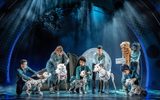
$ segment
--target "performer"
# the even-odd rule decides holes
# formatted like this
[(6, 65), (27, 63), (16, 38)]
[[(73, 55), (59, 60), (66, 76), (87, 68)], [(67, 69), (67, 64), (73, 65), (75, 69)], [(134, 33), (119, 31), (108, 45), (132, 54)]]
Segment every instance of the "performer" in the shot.
[(135, 95), (139, 95), (146, 96), (147, 92), (146, 90), (142, 89), (139, 85), (140, 76), (138, 75), (136, 71), (132, 71), (129, 67), (128, 65), (123, 65), (122, 67), (121, 65), (121, 70), (124, 74), (124, 78), (122, 82), (123, 85), (125, 89), (126, 94), (128, 95), (129, 93), (130, 96)]
[[(103, 52), (103, 48), (100, 44), (99, 46), (98, 44), (97, 51), (94, 55), (94, 61), (92, 66), (92, 70), (93, 70), (95, 65), (98, 64), (100, 64), (100, 66), (104, 67), (105, 61), (105, 56)], [(96, 85), (96, 78), (98, 73), (94, 72), (93, 71), (92, 80), (93, 78), (92, 89), (92, 93), (94, 94), (95, 93)], [(103, 93), (104, 93), (103, 90), (103, 86), (104, 82), (102, 80), (100, 81), (99, 79), (99, 85), (98, 92)]]
[(125, 92), (128, 93), (129, 92), (128, 88), (129, 87), (125, 85), (127, 79), (132, 79), (136, 82), (134, 83), (138, 85), (139, 83), (140, 78), (138, 74), (134, 71), (132, 71), (130, 70), (128, 65), (122, 65), (121, 68), (122, 73), (124, 73), (124, 79), (123, 77), (122, 83), (125, 89)]
[(62, 64), (62, 62), (65, 66), (69, 63), (69, 59), (65, 52), (63, 51), (63, 47), (61, 46), (57, 46), (56, 48), (52, 53), (49, 60), (47, 61), (46, 68), (48, 72), (52, 74), (48, 81), (49, 89), (50, 89), (50, 93), (54, 93), (54, 92), (56, 85), (57, 80), (57, 76), (55, 71), (58, 64)]
[(141, 54), (140, 48), (141, 48), (139, 43), (136, 42), (132, 44), (131, 49), (132, 49), (131, 54), (131, 69), (137, 72), (137, 74), (140, 74), (140, 69), (139, 62)]
[[(86, 58), (82, 56), (81, 58), (80, 56), (79, 62), (79, 66), (77, 66), (76, 71), (76, 79), (80, 80), (81, 79), (83, 78), (80, 76), (81, 71), (86, 71), (87, 75), (87, 81), (89, 80), (89, 76), (91, 73), (91, 71), (87, 65), (86, 67)], [(86, 95), (87, 91), (88, 85), (88, 81), (86, 85), (85, 88), (84, 92)]]
[(17, 81), (16, 90), (17, 95), (21, 95), (22, 91), (23, 91), (23, 87), (25, 83), (24, 80), (32, 80), (32, 78), (28, 76), (27, 75), (28, 72), (32, 72), (30, 73), (35, 74), (37, 73), (29, 67), (28, 66), (27, 60), (26, 59), (22, 59), (20, 62), (20, 66), (17, 70), (17, 79), (18, 77)]

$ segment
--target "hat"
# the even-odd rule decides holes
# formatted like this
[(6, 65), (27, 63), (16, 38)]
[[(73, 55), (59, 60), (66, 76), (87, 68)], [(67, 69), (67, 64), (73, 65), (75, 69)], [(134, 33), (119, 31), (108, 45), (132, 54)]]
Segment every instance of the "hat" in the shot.
[(97, 48), (98, 49), (103, 49), (102, 45), (98, 45)]

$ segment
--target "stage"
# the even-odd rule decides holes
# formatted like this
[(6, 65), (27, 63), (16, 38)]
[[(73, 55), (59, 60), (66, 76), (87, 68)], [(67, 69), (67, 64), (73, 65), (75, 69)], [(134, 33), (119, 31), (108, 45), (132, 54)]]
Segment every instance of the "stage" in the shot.
[(47, 99), (45, 100), (52, 99), (59, 99), (57, 100), (66, 99), (72, 100), (79, 99), (85, 99), (89, 100), (96, 99), (104, 99), (121, 100), (129, 99), (138, 100), (142, 100), (147, 99), (149, 100), (160, 99), (160, 91), (158, 90), (148, 90), (148, 95), (146, 97), (138, 96), (129, 96), (125, 95), (125, 93), (123, 91), (119, 90), (118, 89), (115, 94), (115, 91), (111, 90), (110, 90), (109, 94), (105, 93), (104, 94), (100, 94), (97, 92), (94, 94), (90, 93), (92, 92), (90, 91), (86, 94), (71, 93), (64, 91), (60, 91), (59, 94), (55, 93), (54, 94), (50, 94), (49, 91), (43, 91), (43, 96), (41, 96), (37, 94), (31, 94), (31, 96), (27, 96), (25, 92), (23, 91), (22, 95), (21, 96), (17, 96), (15, 92), (15, 87), (13, 86), (5, 88), (0, 87), (1, 91), (0, 89), (0, 99), (28, 99), (26, 100), (31, 99)]
[[(126, 99), (141, 100), (145, 99), (150, 100), (160, 99), (160, 80), (159, 76), (160, 70), (160, 4), (159, 0), (0, 0), (0, 78), (0, 99), (48, 99), (109, 99), (117, 100)], [(59, 94), (55, 93), (50, 95), (49, 91), (62, 80), (64, 81), (65, 85), (60, 86), (60, 90), (72, 87), (85, 87), (89, 90), (87, 94), (70, 93), (61, 90)], [(24, 82), (26, 82), (26, 89), (30, 89), (29, 85), (33, 85), (42, 90), (44, 96), (40, 96), (37, 94), (32, 94), (28, 97), (24, 90), (21, 96), (16, 96), (16, 84), (18, 84), (17, 93), (20, 94), (23, 89)], [(127, 96), (124, 91), (120, 90), (123, 86), (131, 93), (136, 93), (131, 90), (138, 92), (137, 94), (146, 93), (146, 89), (148, 93), (146, 97), (138, 96)], [(98, 88), (101, 91), (109, 86), (110, 91), (109, 93), (101, 94), (98, 93)], [(93, 95), (91, 89), (93, 89), (96, 88), (96, 93)], [(115, 94), (114, 89), (117, 90)]]

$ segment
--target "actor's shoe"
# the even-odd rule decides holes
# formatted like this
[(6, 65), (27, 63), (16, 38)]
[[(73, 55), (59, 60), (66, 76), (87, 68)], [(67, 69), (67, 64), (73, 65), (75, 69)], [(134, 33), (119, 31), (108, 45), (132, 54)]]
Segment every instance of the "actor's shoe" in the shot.
[(106, 93), (103, 91), (101, 91), (101, 93)]
[(54, 94), (55, 92), (56, 91), (52, 88), (50, 88), (49, 91), (50, 94)]
[(103, 91), (98, 91), (99, 95), (100, 94), (106, 93)]

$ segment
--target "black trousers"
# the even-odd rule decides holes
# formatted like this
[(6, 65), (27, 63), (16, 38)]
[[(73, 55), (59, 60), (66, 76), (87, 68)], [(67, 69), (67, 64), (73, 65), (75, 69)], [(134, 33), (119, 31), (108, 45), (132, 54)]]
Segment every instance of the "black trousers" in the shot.
[[(93, 79), (92, 86), (92, 90), (95, 90), (96, 88), (96, 74), (98, 73), (93, 72), (93, 74), (92, 81)], [(99, 80), (98, 83), (98, 92), (102, 92), (103, 90), (104, 81), (103, 80)]]
[(24, 87), (25, 83), (22, 79), (19, 79), (17, 82), (16, 87), (16, 91), (17, 95), (21, 95), (23, 90), (23, 85)]
[[(94, 91), (96, 88), (96, 72), (93, 72), (92, 75), (92, 90)], [(94, 70), (94, 68), (95, 64), (92, 64), (92, 70)]]
[[(92, 82), (92, 90), (93, 92), (96, 88), (96, 78), (97, 72), (93, 72), (92, 75), (93, 73), (92, 78), (93, 81)], [(99, 80), (98, 83), (98, 92), (102, 92), (103, 90), (103, 84), (104, 84), (103, 80)], [(92, 64), (92, 71), (94, 68), (95, 64)]]
[(99, 87), (98, 92), (103, 92), (103, 88), (104, 82), (103, 80), (99, 80)]
[(92, 89), (96, 89), (96, 73), (94, 71), (93, 74), (92, 81), (93, 79), (92, 85)]

